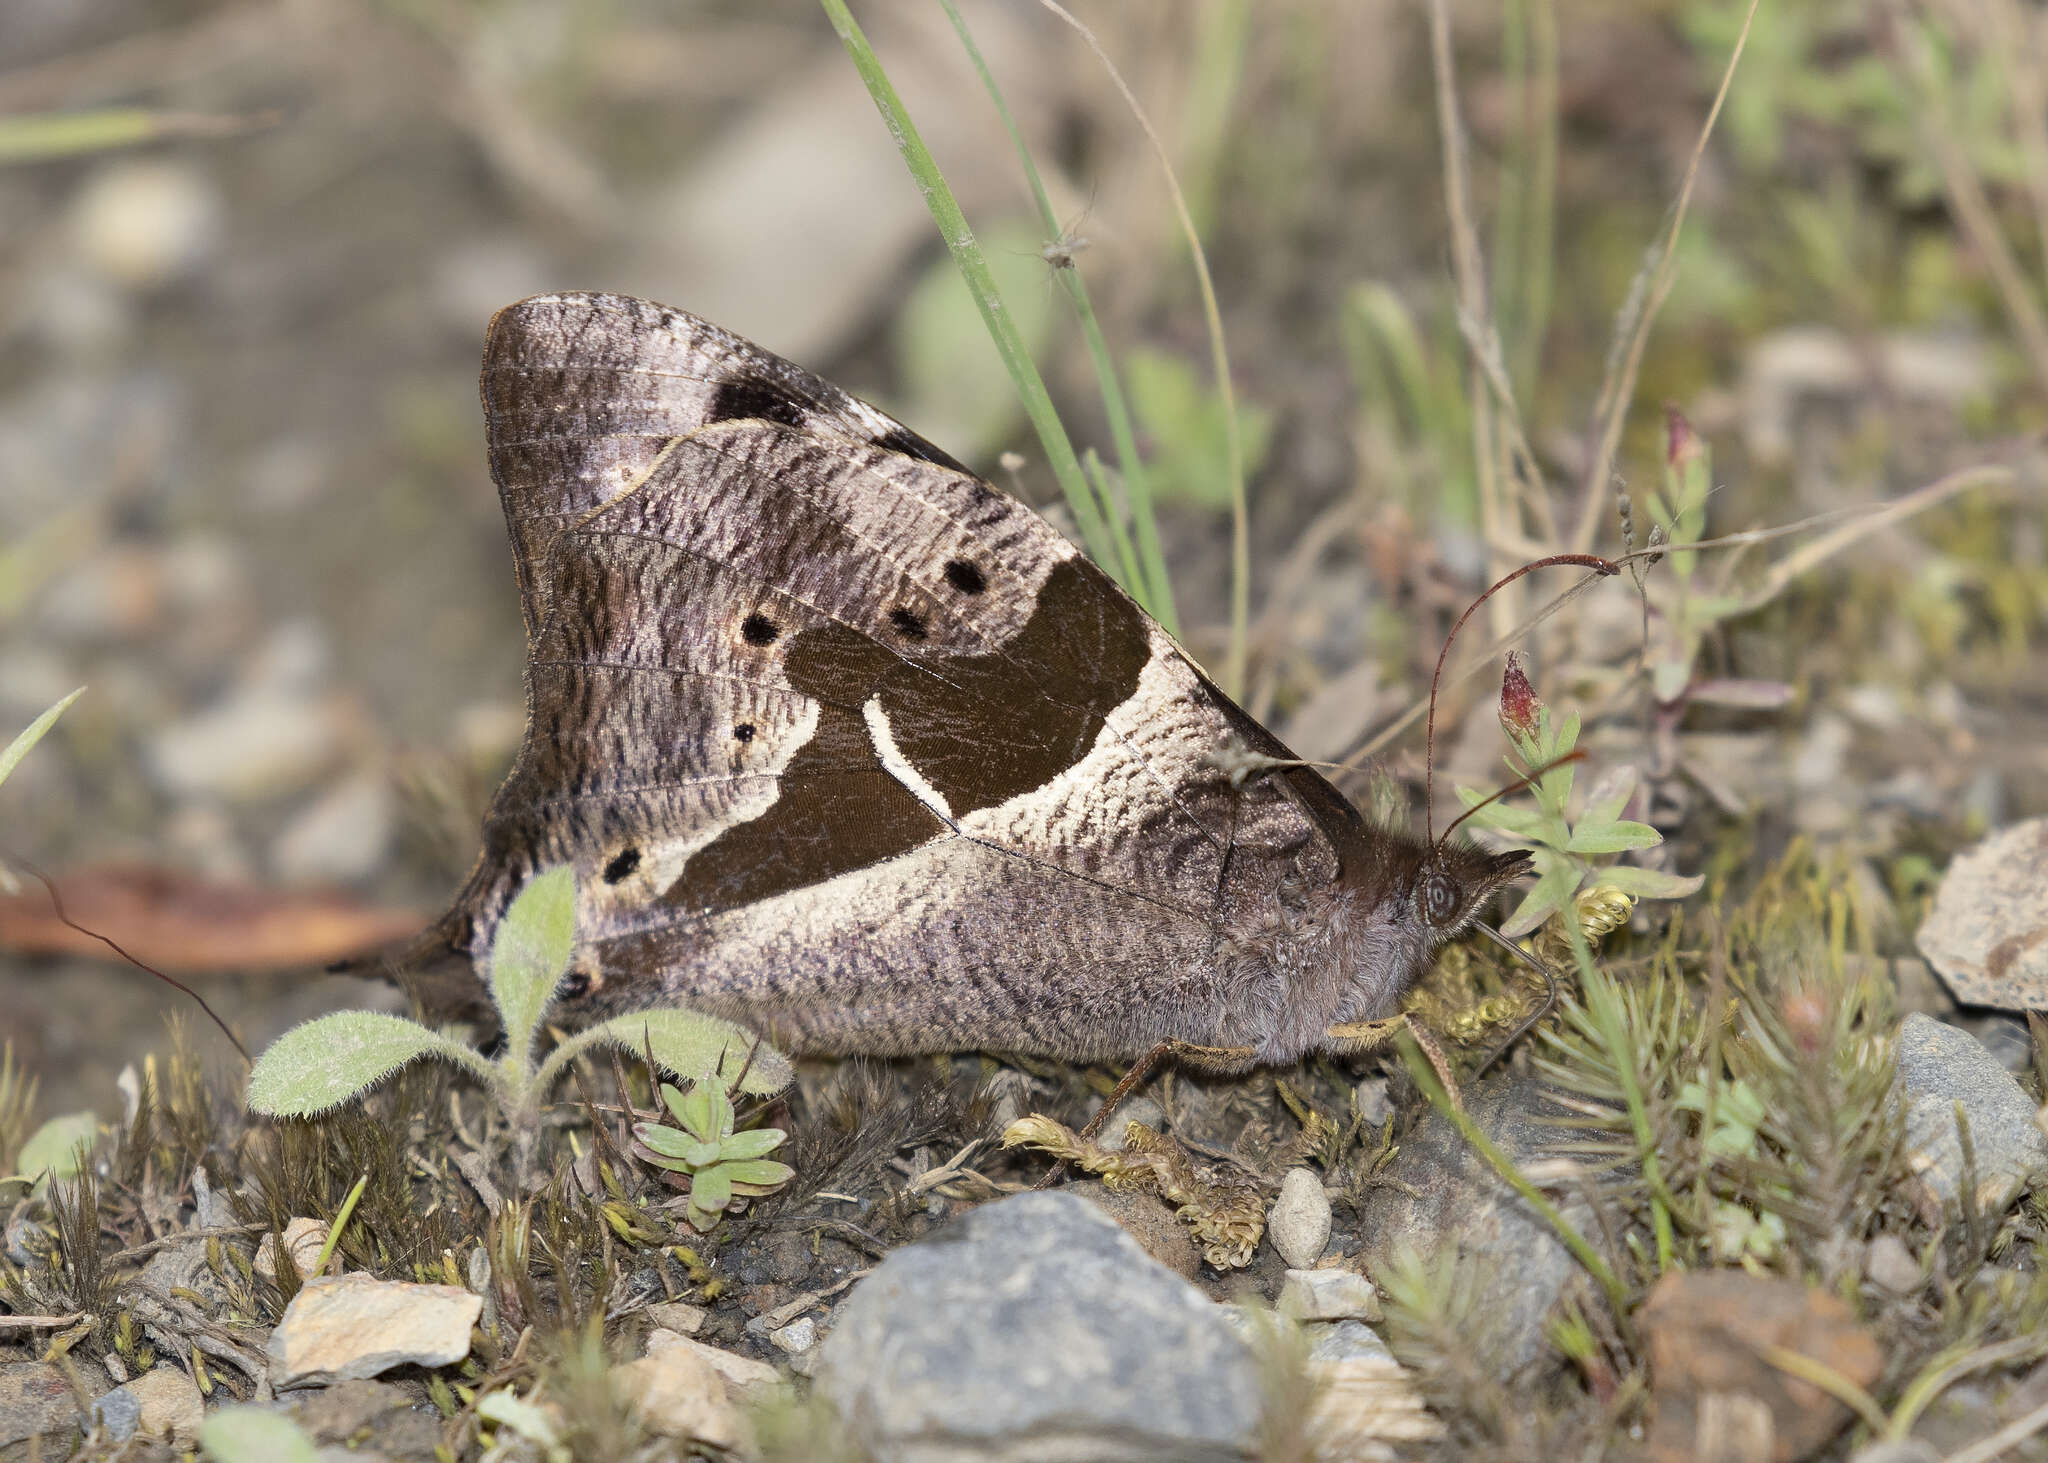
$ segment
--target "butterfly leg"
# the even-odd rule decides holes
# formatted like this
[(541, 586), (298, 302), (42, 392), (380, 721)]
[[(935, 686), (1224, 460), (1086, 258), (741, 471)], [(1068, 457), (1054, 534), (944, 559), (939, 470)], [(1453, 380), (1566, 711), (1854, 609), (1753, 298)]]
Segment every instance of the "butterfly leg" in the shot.
[(1465, 1111), (1462, 1097), (1448, 1060), (1432, 1033), (1409, 1012), (1395, 1017), (1339, 1024), (1326, 1030), (1324, 1038), (1348, 1043), (1353, 1052), (1365, 1052), (1383, 1044), (1405, 1025), (1437, 1074), (1453, 1106), (1460, 1112)]
[[(1254, 1062), (1256, 1052), (1250, 1047), (1226, 1047), (1210, 1046), (1169, 1038), (1155, 1044), (1137, 1059), (1078, 1135), (1084, 1142), (1095, 1139), (1109, 1117), (1122, 1103), (1164, 1061), (1171, 1060), (1216, 1071), (1227, 1072), (1243, 1070)], [(1062, 1160), (1033, 1187), (1042, 1190), (1057, 1182), (1066, 1172), (1066, 1163)]]

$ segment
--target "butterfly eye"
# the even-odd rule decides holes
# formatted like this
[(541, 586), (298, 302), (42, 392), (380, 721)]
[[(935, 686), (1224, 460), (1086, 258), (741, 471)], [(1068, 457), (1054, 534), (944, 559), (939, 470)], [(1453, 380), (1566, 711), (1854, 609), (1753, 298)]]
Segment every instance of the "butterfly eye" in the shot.
[(1454, 922), (1462, 903), (1459, 891), (1454, 882), (1442, 873), (1433, 872), (1425, 877), (1421, 892), (1421, 901), (1425, 918), (1432, 924), (1442, 927)]

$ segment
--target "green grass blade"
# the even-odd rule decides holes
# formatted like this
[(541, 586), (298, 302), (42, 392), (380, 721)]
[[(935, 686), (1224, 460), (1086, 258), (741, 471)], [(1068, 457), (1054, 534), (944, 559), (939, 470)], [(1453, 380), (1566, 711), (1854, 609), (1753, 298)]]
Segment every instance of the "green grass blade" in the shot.
[(981, 312), (1079, 526), (1083, 544), (1098, 563), (1114, 567), (1112, 542), (1086, 481), (1076, 453), (1054, 409), (1041, 376), (1012, 321), (972, 230), (879, 60), (842, 0), (819, 0), (883, 118)]
[(11, 742), (4, 751), (0, 751), (0, 783), (4, 783), (15, 767), (51, 728), (65, 709), (82, 694), (85, 688), (80, 687), (56, 703), (40, 715)]
[[(1147, 477), (1120, 378), (1078, 267), (1055, 271), (1075, 310), (1097, 379), (1128, 500), (1130, 516), (1136, 534), (1137, 564), (1129, 581), (1143, 606), (1171, 633), (1178, 635), (1177, 618)], [(1063, 232), (1039, 171), (997, 83), (953, 0), (940, 0), (1016, 150), (1044, 229), (1051, 238)], [(1111, 529), (1120, 533), (1122, 523), (1112, 507), (1107, 515)]]

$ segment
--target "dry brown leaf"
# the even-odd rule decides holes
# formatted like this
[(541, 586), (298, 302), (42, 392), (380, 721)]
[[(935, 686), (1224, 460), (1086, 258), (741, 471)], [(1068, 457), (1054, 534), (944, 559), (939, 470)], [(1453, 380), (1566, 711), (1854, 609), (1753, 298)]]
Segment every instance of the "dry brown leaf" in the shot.
[[(347, 893), (328, 890), (288, 890), (247, 883), (218, 882), (152, 865), (123, 863), (87, 866), (53, 878), (73, 923), (115, 942), (137, 959), (177, 975), (228, 971), (272, 971), (320, 965), (369, 952), (417, 933), (426, 921), (415, 911), (370, 905)], [(0, 896), (0, 948), (16, 954), (118, 958), (103, 942), (60, 921), (47, 890), (31, 879), (16, 895)]]

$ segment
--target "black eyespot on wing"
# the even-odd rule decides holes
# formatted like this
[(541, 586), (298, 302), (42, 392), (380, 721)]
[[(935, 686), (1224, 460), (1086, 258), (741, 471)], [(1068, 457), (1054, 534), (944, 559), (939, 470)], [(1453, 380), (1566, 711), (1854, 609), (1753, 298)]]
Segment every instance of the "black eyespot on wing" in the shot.
[(807, 420), (806, 406), (773, 383), (756, 378), (742, 377), (722, 383), (713, 394), (707, 406), (705, 419), (707, 424), (730, 420), (759, 419), (797, 428), (803, 427)]
[(928, 628), (924, 618), (911, 609), (904, 607), (897, 607), (890, 612), (890, 620), (898, 632), (907, 639), (921, 641), (927, 638)]
[(556, 989), (556, 998), (560, 1000), (576, 1000), (588, 994), (592, 987), (592, 979), (587, 972), (579, 968), (573, 968), (566, 973)]
[(629, 847), (622, 850), (605, 865), (601, 875), (606, 883), (616, 885), (636, 871), (641, 863), (641, 851), (634, 847)]
[(733, 729), (733, 735), (736, 740), (743, 743), (750, 742), (755, 734), (755, 727), (751, 724), (743, 723), (736, 725)]
[(757, 612), (748, 614), (742, 623), (741, 630), (743, 638), (750, 644), (761, 646), (772, 644), (780, 635), (780, 628), (765, 616)]
[(947, 562), (944, 569), (945, 577), (955, 590), (968, 595), (978, 595), (984, 592), (987, 586), (985, 577), (978, 567), (967, 561), (956, 559)]

